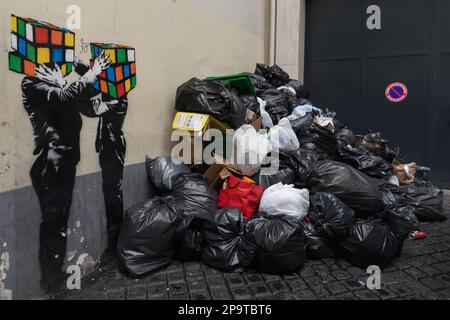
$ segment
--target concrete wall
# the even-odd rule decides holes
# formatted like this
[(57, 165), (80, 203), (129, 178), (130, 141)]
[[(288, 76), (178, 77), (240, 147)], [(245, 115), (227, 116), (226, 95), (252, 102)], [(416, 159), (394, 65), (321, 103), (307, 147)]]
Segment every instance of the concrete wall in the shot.
[[(34, 160), (32, 155), (34, 144), (31, 125), (22, 105), (20, 84), (24, 76), (8, 71), (7, 54), (10, 49), (10, 14), (38, 19), (64, 27), (67, 19), (66, 8), (73, 3), (81, 8), (81, 30), (76, 30), (77, 55), (85, 61), (89, 59), (89, 54), (80, 52), (80, 42), (112, 42), (132, 45), (137, 51), (137, 88), (129, 94), (129, 109), (124, 129), (128, 144), (124, 188), (126, 206), (146, 199), (149, 195), (143, 163), (145, 155), (156, 156), (169, 154), (170, 148), (168, 143), (176, 89), (178, 85), (194, 76), (201, 77), (247, 71), (253, 71), (256, 62), (267, 62), (267, 30), (268, 0), (154, 0), (150, 1), (138, 0), (24, 0), (19, 1), (0, 1), (0, 73), (0, 150), (0, 298), (26, 299), (40, 296), (38, 253), (40, 213), (36, 195), (30, 185), (29, 170)], [(75, 261), (83, 252), (96, 261), (104, 246), (104, 213), (100, 169), (94, 147), (97, 120), (84, 118), (81, 140), (82, 161), (79, 165), (69, 228), (72, 232), (68, 235), (67, 262)]]
[(275, 30), (274, 61), (278, 64), (290, 74), (291, 78), (298, 79), (303, 82), (304, 74), (305, 37), (306, 0), (274, 0), (272, 6), (276, 8), (275, 13), (276, 24)]

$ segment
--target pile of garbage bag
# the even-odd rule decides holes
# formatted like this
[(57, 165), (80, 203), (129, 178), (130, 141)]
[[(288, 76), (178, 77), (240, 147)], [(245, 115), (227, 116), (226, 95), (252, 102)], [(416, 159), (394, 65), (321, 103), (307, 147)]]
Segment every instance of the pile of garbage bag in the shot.
[(167, 266), (175, 260), (188, 261), (201, 259), (208, 266), (227, 272), (241, 272), (250, 268), (266, 273), (281, 274), (299, 271), (308, 260), (340, 257), (361, 268), (373, 265), (385, 267), (401, 254), (403, 243), (419, 231), (421, 221), (443, 221), (447, 219), (443, 209), (443, 192), (419, 174), (431, 170), (409, 161), (379, 133), (356, 134), (337, 118), (337, 113), (314, 105), (309, 91), (302, 83), (291, 78), (281, 67), (258, 64), (254, 72), (202, 80), (194, 78), (181, 85), (176, 92), (176, 110), (186, 114), (178, 119), (188, 119), (186, 135), (196, 130), (192, 123), (199, 120), (198, 115), (213, 117), (220, 128), (236, 129), (232, 138), (232, 155), (216, 158), (214, 165), (185, 165), (178, 159), (167, 157), (146, 160), (147, 174), (150, 183), (156, 192), (156, 196), (127, 210), (122, 227), (118, 247), (120, 266), (133, 276), (141, 276)]

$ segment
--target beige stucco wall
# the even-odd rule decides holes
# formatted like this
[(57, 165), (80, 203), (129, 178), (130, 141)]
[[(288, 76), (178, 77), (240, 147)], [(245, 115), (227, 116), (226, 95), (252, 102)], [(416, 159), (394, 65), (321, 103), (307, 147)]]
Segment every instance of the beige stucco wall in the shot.
[[(73, 4), (80, 6), (82, 13), (82, 30), (76, 30), (78, 55), (87, 62), (89, 54), (79, 54), (81, 37), (87, 42), (111, 42), (129, 44), (137, 49), (138, 86), (129, 96), (130, 106), (124, 129), (128, 141), (127, 164), (141, 163), (146, 155), (155, 156), (169, 153), (169, 138), (176, 89), (178, 85), (194, 76), (200, 77), (254, 70), (255, 62), (265, 62), (267, 54), (266, 23), (268, 1), (264, 0), (126, 0), (26, 0), (18, 1), (0, 0), (0, 71), (2, 75), (0, 79), (0, 192), (30, 185), (28, 172), (34, 160), (32, 129), (21, 102), (20, 82), (24, 76), (8, 71), (7, 54), (10, 49), (10, 14), (40, 19), (64, 27), (67, 17), (66, 8)], [(78, 167), (78, 175), (100, 171), (94, 147), (97, 120), (84, 118), (81, 142), (82, 160)]]

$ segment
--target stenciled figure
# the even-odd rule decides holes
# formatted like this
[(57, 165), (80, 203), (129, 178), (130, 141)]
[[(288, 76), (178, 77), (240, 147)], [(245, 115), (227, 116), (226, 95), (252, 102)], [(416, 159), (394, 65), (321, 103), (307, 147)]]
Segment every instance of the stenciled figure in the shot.
[[(118, 239), (124, 211), (122, 184), (124, 167), (126, 152), (126, 141), (122, 130), (128, 107), (128, 101), (126, 95), (119, 99), (114, 99), (105, 94), (101, 94), (101, 98), (93, 98), (100, 93), (92, 88), (88, 93), (79, 98), (77, 104), (78, 109), (83, 115), (93, 118), (99, 118), (96, 141), (96, 150), (99, 155), (99, 161), (102, 171), (104, 200), (107, 220), (107, 247), (101, 258), (101, 263), (106, 263), (115, 258)], [(75, 57), (74, 65), (76, 71), (79, 75), (84, 76), (89, 72), (89, 67), (82, 62), (79, 58)]]
[(44, 291), (51, 292), (60, 288), (67, 276), (62, 270), (63, 265), (66, 254), (67, 232), (67, 227), (72, 201), (72, 196), (76, 173), (76, 167), (80, 159), (80, 147), (79, 142), (82, 123), (76, 104), (80, 97), (85, 95), (91, 85), (97, 81), (97, 76), (107, 69), (110, 63), (109, 57), (102, 54), (95, 58), (93, 67), (89, 69), (77, 80), (69, 85), (58, 64), (41, 64), (36, 69), (36, 77), (27, 76), (23, 79), (22, 86), (23, 103), (32, 125), (35, 137), (35, 148), (34, 153), (37, 157), (31, 169), (30, 174), (33, 186), (38, 196), (42, 214), (42, 220), (40, 228), (40, 242), (39, 259), (42, 273), (41, 284)]

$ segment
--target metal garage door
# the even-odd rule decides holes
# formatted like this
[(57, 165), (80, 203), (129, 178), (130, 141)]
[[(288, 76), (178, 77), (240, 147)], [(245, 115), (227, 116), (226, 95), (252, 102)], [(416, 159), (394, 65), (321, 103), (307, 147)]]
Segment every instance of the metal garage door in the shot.
[[(434, 181), (443, 186), (450, 186), (450, 1), (446, 0), (347, 0), (343, 1), (329, 0), (307, 0), (305, 84), (313, 91), (313, 101), (318, 106), (333, 109), (339, 113), (339, 117), (358, 133), (364, 133), (369, 129), (373, 131), (381, 131), (392, 143), (401, 147), (401, 151), (419, 164), (432, 167)], [(408, 88), (409, 94), (405, 101), (397, 103), (389, 101), (385, 93), (388, 85), (395, 82), (404, 83)], [(367, 13), (368, 7), (376, 4), (380, 10), (381, 29), (370, 30), (367, 23), (368, 19), (372, 22), (373, 12)]]

